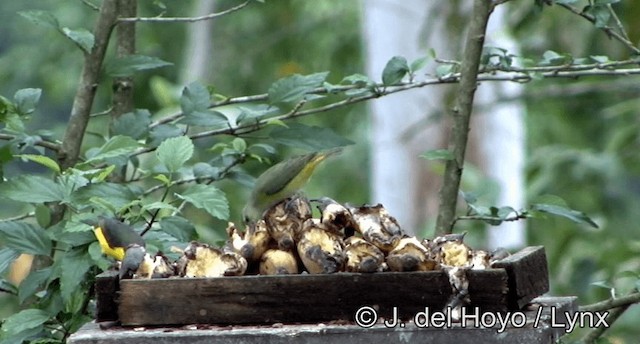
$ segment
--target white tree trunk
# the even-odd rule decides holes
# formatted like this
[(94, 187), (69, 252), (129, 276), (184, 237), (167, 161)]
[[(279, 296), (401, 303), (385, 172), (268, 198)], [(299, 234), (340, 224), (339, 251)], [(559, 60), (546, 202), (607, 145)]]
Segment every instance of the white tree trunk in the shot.
[[(445, 137), (448, 131), (447, 121), (433, 119), (449, 112), (446, 97), (452, 89), (450, 85), (426, 88), (382, 98), (371, 103), (372, 129), (372, 203), (382, 202), (409, 233), (423, 232), (426, 225), (433, 225), (437, 211), (438, 199), (441, 177), (431, 170), (433, 165), (418, 157), (422, 153), (431, 149), (446, 148)], [(367, 73), (378, 77), (391, 56), (399, 55), (406, 57), (408, 61), (427, 55), (427, 48), (433, 48), (442, 59), (459, 57), (459, 42), (463, 41), (464, 33), (446, 20), (461, 10), (450, 2), (416, 0), (364, 0), (363, 32), (366, 45)], [(496, 180), (502, 188), (497, 205), (509, 205), (517, 209), (523, 205), (523, 145), (522, 106), (516, 103), (483, 107), (481, 111), (474, 110), (472, 133), (477, 142), (470, 142), (469, 159), (480, 166), (487, 176)], [(489, 246), (515, 247), (524, 245), (523, 223), (511, 223), (489, 229)], [(516, 84), (482, 84), (476, 96), (476, 104), (492, 104), (500, 93), (512, 95), (521, 91)], [(489, 29), (488, 44), (509, 48), (516, 45), (507, 37), (494, 35), (502, 26), (502, 12), (499, 8), (493, 15)]]
[[(180, 84), (185, 85), (197, 80), (207, 79), (211, 70), (212, 63), (211, 59), (213, 46), (213, 37), (212, 30), (213, 20), (205, 20), (186, 25), (187, 31), (186, 43), (184, 51), (183, 66), (180, 77)], [(191, 16), (195, 17), (209, 14), (214, 12), (216, 4), (216, 0), (196, 0)]]

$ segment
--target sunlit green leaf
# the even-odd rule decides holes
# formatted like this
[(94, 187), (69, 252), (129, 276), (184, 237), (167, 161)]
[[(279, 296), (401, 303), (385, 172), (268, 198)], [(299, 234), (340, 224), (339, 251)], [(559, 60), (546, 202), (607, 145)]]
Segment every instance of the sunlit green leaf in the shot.
[(194, 145), (190, 138), (183, 136), (172, 138), (170, 138), (164, 141), (158, 148), (156, 152), (157, 157), (162, 164), (171, 172), (177, 172), (184, 164), (187, 161), (192, 157), (194, 150)]
[(32, 161), (42, 165), (58, 173), (62, 172), (61, 171), (59, 166), (56, 161), (48, 157), (43, 155), (23, 154), (21, 155), (16, 155), (16, 157), (23, 158), (21, 159)]

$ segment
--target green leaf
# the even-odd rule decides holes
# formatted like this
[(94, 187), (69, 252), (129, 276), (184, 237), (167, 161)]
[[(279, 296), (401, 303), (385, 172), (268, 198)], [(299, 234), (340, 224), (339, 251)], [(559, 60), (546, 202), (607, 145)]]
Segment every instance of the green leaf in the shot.
[(421, 155), (419, 156), (422, 158), (429, 160), (452, 160), (455, 158), (452, 152), (447, 149), (438, 149), (436, 150), (432, 150), (428, 151)]
[(50, 316), (47, 312), (39, 309), (26, 309), (12, 315), (6, 319), (2, 326), (2, 337), (14, 336), (22, 332), (38, 328), (39, 327), (49, 320)]
[(103, 161), (103, 160), (117, 157), (130, 154), (140, 147), (139, 143), (131, 137), (118, 135), (110, 138), (104, 145), (92, 153), (84, 163), (86, 164), (94, 162)]
[(127, 136), (137, 140), (145, 138), (149, 132), (149, 126), (151, 123), (151, 115), (149, 111), (145, 109), (136, 109), (135, 111), (124, 114), (115, 119), (112, 123), (111, 131), (114, 135)]
[(151, 130), (149, 137), (148, 144), (151, 146), (157, 146), (165, 140), (169, 138), (183, 135), (184, 133), (183, 129), (174, 124), (164, 124), (156, 127)]
[(56, 173), (60, 173), (61, 172), (60, 167), (57, 163), (57, 162), (50, 158), (46, 156), (42, 155), (22, 154), (23, 155), (18, 155), (14, 156), (22, 159), (32, 161), (40, 164), (56, 172)]
[(315, 89), (322, 86), (328, 76), (329, 72), (314, 73), (316, 74), (305, 75), (295, 74), (278, 80), (271, 85), (268, 91), (269, 103), (275, 105), (283, 103), (297, 103), (305, 98), (306, 95)]
[(211, 185), (195, 184), (186, 190), (181, 194), (176, 194), (177, 197), (186, 201), (198, 208), (203, 209), (208, 212), (212, 216), (223, 220), (227, 220), (229, 216), (229, 207), (228, 202), (223, 192), (217, 188)]
[(361, 87), (374, 84), (374, 82), (367, 76), (362, 74), (356, 73), (343, 78), (341, 82), (341, 84), (350, 84), (355, 85)]
[(393, 56), (387, 63), (383, 70), (382, 77), (382, 81), (384, 85), (393, 85), (399, 83), (410, 70), (407, 62), (406, 58), (399, 56)]
[(47, 267), (40, 270), (32, 271), (20, 284), (18, 294), (19, 302), (22, 303), (27, 299), (35, 294), (49, 279), (53, 270), (51, 267)]
[(32, 10), (30, 11), (22, 11), (18, 12), (19, 15), (27, 19), (36, 24), (41, 26), (55, 29), (59, 29), (59, 23), (56, 17), (48, 11), (36, 10)]
[(211, 127), (225, 125), (229, 122), (228, 118), (222, 113), (218, 111), (204, 110), (206, 111), (194, 111), (187, 114), (178, 122), (181, 124), (185, 124), (195, 126), (207, 127)]
[(20, 252), (8, 247), (4, 247), (0, 249), (0, 276), (2, 276), (6, 270), (11, 264), (20, 254)]
[(591, 219), (587, 215), (582, 212), (565, 207), (556, 205), (546, 204), (533, 204), (531, 207), (532, 210), (544, 213), (546, 213), (566, 218), (574, 222), (591, 226), (598, 229), (598, 225)]
[(163, 231), (169, 234), (177, 239), (182, 242), (188, 242), (195, 239), (197, 235), (196, 230), (193, 224), (183, 217), (175, 216), (167, 217), (160, 220), (160, 226)]
[(608, 56), (604, 55), (592, 55), (588, 57), (598, 63), (605, 63), (610, 62), (610, 60)]
[(609, 10), (606, 5), (601, 4), (597, 4), (598, 0), (594, 6), (586, 6), (584, 13), (588, 14), (594, 17), (595, 21), (594, 25), (598, 28), (602, 28), (606, 27), (611, 17), (611, 14)]
[(162, 174), (158, 174), (160, 175), (155, 175), (153, 178), (159, 181), (163, 184), (167, 186), (171, 184), (171, 180), (166, 176)]
[(436, 74), (438, 78), (446, 78), (451, 76), (456, 72), (457, 68), (457, 66), (453, 64), (441, 64), (436, 67)]
[(79, 47), (86, 53), (89, 54), (94, 46), (94, 37), (92, 33), (85, 29), (78, 29), (74, 30), (64, 27), (60, 29), (62, 33)]
[(35, 109), (38, 103), (42, 93), (42, 90), (38, 88), (25, 88), (17, 91), (14, 95), (14, 100), (16, 107), (17, 112), (24, 115), (32, 113)]
[(425, 67), (427, 63), (429, 60), (429, 58), (425, 56), (417, 59), (412, 62), (411, 63), (409, 67), (410, 71), (413, 73), (414, 73)]
[(194, 112), (202, 112), (207, 111), (211, 103), (210, 99), (211, 95), (206, 87), (197, 81), (190, 84), (184, 88), (181, 96), (180, 103), (182, 111), (185, 116), (190, 114)]
[(22, 222), (10, 221), (0, 222), (0, 233), (3, 233), (3, 241), (6, 246), (15, 250), (20, 253), (24, 253), (49, 256), (51, 253), (52, 244), (51, 240), (43, 229), (34, 225)]
[(162, 164), (171, 172), (177, 172), (184, 164), (187, 161), (192, 157), (194, 150), (194, 146), (190, 138), (183, 136), (172, 138), (170, 138), (161, 143), (156, 152), (157, 157)]
[(177, 209), (176, 207), (170, 204), (163, 202), (151, 202), (153, 203), (144, 204), (141, 209), (143, 211), (161, 210), (165, 210), (176, 211)]
[(236, 138), (232, 141), (232, 145), (235, 150), (239, 152), (245, 152), (247, 147), (246, 141), (244, 139), (240, 138)]
[(339, 135), (329, 128), (324, 128), (316, 126), (309, 126), (298, 123), (293, 123), (287, 128), (277, 127), (272, 130), (269, 135), (275, 142), (285, 145), (304, 149), (312, 151), (322, 150), (326, 149), (354, 144), (354, 142)]
[(468, 205), (472, 205), (476, 203), (478, 201), (477, 196), (474, 192), (465, 192), (461, 190), (459, 192), (467, 204)]
[(94, 198), (101, 199), (109, 203), (117, 210), (122, 208), (140, 197), (128, 187), (122, 184), (114, 183), (95, 183), (97, 184), (92, 184), (79, 188), (74, 194), (74, 203), (87, 204)]
[(35, 175), (22, 175), (0, 184), (0, 197), (7, 198), (16, 201), (28, 203), (40, 203), (60, 201), (65, 198), (65, 193), (62, 187), (50, 179)]
[(128, 55), (106, 63), (105, 67), (107, 75), (114, 77), (123, 77), (130, 76), (136, 72), (144, 70), (148, 70), (173, 65), (172, 63), (164, 61), (159, 58), (141, 55)]
[(572, 57), (570, 55), (566, 54), (560, 54), (554, 51), (548, 50), (543, 53), (543, 57), (541, 63), (540, 61), (540, 65), (557, 65), (568, 64), (572, 61)]
[(60, 279), (60, 290), (62, 298), (65, 303), (69, 301), (74, 291), (78, 289), (79, 282), (85, 280), (84, 276), (88, 271), (92, 265), (92, 260), (87, 251), (86, 248), (76, 248), (66, 253), (60, 261), (61, 272)]
[(512, 207), (508, 206), (504, 206), (499, 208), (498, 207), (496, 215), (503, 220), (508, 218), (511, 214), (515, 214), (518, 212)]
[(581, 0), (555, 0), (555, 3), (558, 4), (566, 4), (568, 5), (573, 4), (580, 1)]
[(590, 284), (597, 287), (606, 289), (610, 290), (614, 287), (611, 284), (606, 281), (598, 281), (590, 283)]

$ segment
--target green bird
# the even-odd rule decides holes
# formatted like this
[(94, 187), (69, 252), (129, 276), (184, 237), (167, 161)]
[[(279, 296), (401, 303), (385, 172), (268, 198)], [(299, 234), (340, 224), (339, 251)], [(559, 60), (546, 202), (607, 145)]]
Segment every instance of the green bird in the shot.
[(256, 181), (254, 187), (246, 205), (243, 210), (243, 219), (246, 224), (254, 223), (261, 219), (266, 211), (278, 203), (294, 195), (307, 183), (317, 166), (328, 157), (334, 154), (341, 152), (341, 148), (338, 148), (329, 150), (311, 153), (290, 158), (272, 166), (259, 176)]

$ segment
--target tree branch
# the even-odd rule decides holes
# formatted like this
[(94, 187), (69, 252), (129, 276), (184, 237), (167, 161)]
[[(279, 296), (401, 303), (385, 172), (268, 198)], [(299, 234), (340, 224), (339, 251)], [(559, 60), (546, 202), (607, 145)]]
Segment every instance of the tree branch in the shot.
[[(640, 54), (640, 50), (631, 42), (622, 35), (617, 32), (608, 26), (606, 26), (599, 28), (603, 31), (608, 35), (619, 41), (629, 49), (635, 54)], [(570, 5), (561, 3), (555, 3), (558, 5), (583, 18), (587, 20), (593, 24), (595, 24), (596, 20), (594, 17), (577, 9)], [(626, 36), (626, 32), (624, 35)]]
[[(133, 79), (130, 75), (129, 77), (120, 77), (114, 78), (112, 87), (113, 91), (112, 106), (112, 121), (123, 114), (133, 111), (134, 107), (133, 98)], [(120, 58), (130, 55), (135, 54), (136, 46), (135, 34), (135, 22), (129, 22), (123, 23), (116, 28), (116, 56)], [(136, 15), (137, 11), (136, 1), (128, 0), (118, 0), (118, 16), (132, 17)]]
[(197, 17), (132, 17), (118, 18), (117, 23), (134, 22), (158, 23), (177, 22), (194, 22), (212, 19), (232, 13), (241, 9), (245, 7), (254, 0), (248, 0), (241, 4), (223, 11)]
[(73, 166), (77, 162), (84, 134), (90, 117), (90, 113), (99, 80), (99, 75), (111, 32), (117, 17), (117, 8), (116, 4), (117, 0), (103, 0), (98, 18), (94, 30), (94, 45), (90, 53), (85, 53), (85, 59), (78, 88), (74, 100), (70, 116), (58, 156), (59, 163), (63, 169)]
[(625, 306), (636, 303), (640, 302), (640, 293), (636, 290), (627, 295), (617, 298), (613, 298), (603, 301), (588, 305), (582, 306), (578, 309), (582, 312), (592, 312), (605, 311), (614, 308)]
[(471, 22), (465, 45), (460, 74), (460, 83), (454, 107), (452, 111), (453, 125), (450, 135), (448, 149), (453, 153), (454, 159), (448, 160), (445, 167), (443, 185), (440, 190), (440, 202), (436, 226), (436, 235), (450, 233), (454, 222), (458, 196), (468, 138), (469, 126), (475, 92), (477, 87), (478, 74), (487, 24), (492, 10), (491, 0), (475, 0)]
[[(59, 144), (49, 141), (42, 139), (40, 140), (36, 141), (35, 140), (34, 145), (49, 149), (57, 153), (62, 148)], [(17, 139), (17, 137), (13, 135), (7, 134), (0, 134), (0, 140), (11, 141)]]
[(601, 326), (591, 329), (580, 341), (580, 343), (591, 344), (596, 343), (597, 339), (601, 337), (608, 328), (633, 304), (640, 302), (640, 294), (637, 288), (634, 288), (628, 295), (619, 298), (607, 300), (590, 305), (580, 307), (580, 311), (587, 312), (601, 312), (610, 310), (606, 317), (606, 322), (608, 326)]

